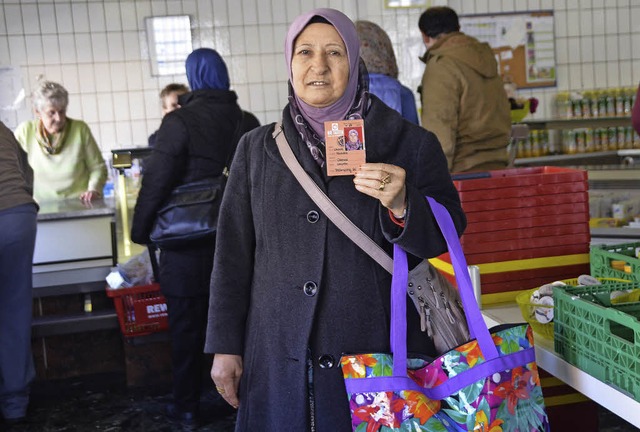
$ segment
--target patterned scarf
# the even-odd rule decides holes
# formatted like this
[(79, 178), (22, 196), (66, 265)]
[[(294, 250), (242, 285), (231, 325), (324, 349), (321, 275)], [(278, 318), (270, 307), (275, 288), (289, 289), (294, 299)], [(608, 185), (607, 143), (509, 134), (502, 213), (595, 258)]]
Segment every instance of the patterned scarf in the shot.
[(47, 132), (41, 119), (39, 119), (36, 128), (36, 139), (43, 151), (50, 155), (59, 154), (63, 147), (66, 137), (66, 133), (69, 128), (68, 125), (71, 120), (67, 118), (66, 123), (62, 131), (56, 134), (50, 135)]
[(369, 72), (389, 76), (398, 79), (398, 68), (396, 59), (391, 40), (385, 31), (378, 25), (369, 21), (361, 20), (355, 22), (357, 32), (360, 39), (360, 56), (364, 61)]
[[(296, 128), (301, 138), (308, 148), (313, 158), (321, 168), (325, 163), (325, 157), (323, 151), (325, 147), (324, 138), (324, 133), (321, 137), (303, 115), (300, 109), (292, 87), (291, 82), (288, 82), (288, 96), (290, 113)], [(369, 82), (368, 73), (364, 62), (360, 58), (358, 74), (358, 85), (355, 97), (354, 102), (344, 118), (349, 120), (360, 119), (364, 119), (369, 107)]]

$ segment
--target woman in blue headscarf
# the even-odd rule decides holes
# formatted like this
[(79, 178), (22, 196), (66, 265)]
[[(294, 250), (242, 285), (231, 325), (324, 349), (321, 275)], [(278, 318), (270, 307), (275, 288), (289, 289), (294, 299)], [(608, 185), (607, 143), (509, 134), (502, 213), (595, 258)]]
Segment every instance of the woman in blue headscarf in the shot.
[[(216, 51), (203, 47), (192, 52), (186, 59), (186, 73), (191, 91), (179, 97), (180, 108), (166, 115), (157, 134), (156, 144), (145, 165), (143, 180), (135, 208), (131, 236), (133, 241), (140, 244), (150, 244), (149, 235), (158, 210), (176, 186), (222, 175), (225, 168), (230, 162), (239, 138), (244, 132), (259, 125), (252, 114), (244, 115), (237, 102), (237, 94), (230, 90), (230, 80), (225, 62)], [(167, 300), (172, 347), (173, 389), (174, 402), (166, 408), (169, 418), (190, 427), (198, 423), (198, 409), (202, 384), (204, 335), (206, 329), (209, 287), (214, 251), (215, 237), (177, 249), (162, 249), (160, 259), (160, 287)]]

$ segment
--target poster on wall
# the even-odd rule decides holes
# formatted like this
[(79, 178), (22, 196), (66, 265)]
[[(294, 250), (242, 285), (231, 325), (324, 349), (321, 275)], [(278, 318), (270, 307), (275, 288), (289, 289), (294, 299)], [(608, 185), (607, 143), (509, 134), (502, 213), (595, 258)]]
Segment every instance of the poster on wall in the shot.
[(519, 88), (547, 87), (556, 85), (556, 71), (553, 11), (530, 11), (525, 12), (475, 15), (466, 15), (460, 16), (461, 31), (480, 40), (489, 44), (495, 53), (501, 75), (506, 80), (511, 80)]

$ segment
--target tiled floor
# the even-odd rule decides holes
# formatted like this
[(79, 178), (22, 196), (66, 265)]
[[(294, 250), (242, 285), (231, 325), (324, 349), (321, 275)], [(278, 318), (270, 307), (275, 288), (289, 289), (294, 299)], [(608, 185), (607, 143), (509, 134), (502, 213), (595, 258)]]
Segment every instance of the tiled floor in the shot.
[[(122, 431), (149, 432), (172, 432), (181, 430), (166, 421), (161, 411), (169, 399), (168, 388), (152, 388), (126, 389), (124, 376), (116, 374), (104, 374), (75, 379), (69, 379), (55, 382), (51, 381), (35, 382), (27, 424), (10, 427), (0, 424), (0, 431), (13, 432), (89, 432), (93, 431), (116, 432)], [(213, 393), (207, 392), (202, 402), (202, 411), (205, 417), (199, 432), (233, 432), (235, 413)], [(639, 430), (608, 411), (600, 409), (600, 432), (619, 432), (635, 431)], [(573, 431), (556, 431), (552, 432), (575, 432)]]
[[(179, 427), (168, 422), (163, 414), (163, 410), (170, 397), (170, 391), (167, 387), (127, 389), (124, 376), (117, 374), (105, 374), (58, 381), (36, 382), (33, 387), (27, 423), (10, 427), (0, 424), (0, 431), (15, 432), (90, 432), (94, 431), (117, 432), (121, 431), (144, 432), (169, 432), (180, 431)], [(235, 420), (235, 411), (231, 408), (213, 392), (208, 392), (202, 397), (201, 409), (203, 416), (203, 425), (196, 430), (199, 432), (228, 432), (233, 431)]]

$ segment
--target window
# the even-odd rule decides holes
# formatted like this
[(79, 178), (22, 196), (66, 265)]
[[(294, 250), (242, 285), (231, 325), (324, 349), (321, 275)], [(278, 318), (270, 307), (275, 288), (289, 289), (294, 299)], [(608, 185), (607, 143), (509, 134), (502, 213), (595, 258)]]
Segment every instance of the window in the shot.
[(168, 75), (185, 74), (185, 69), (184, 65), (186, 58), (192, 51), (192, 43), (190, 18), (188, 15), (178, 16), (152, 17), (146, 18), (146, 27), (151, 65), (152, 75), (156, 76), (161, 75)]

